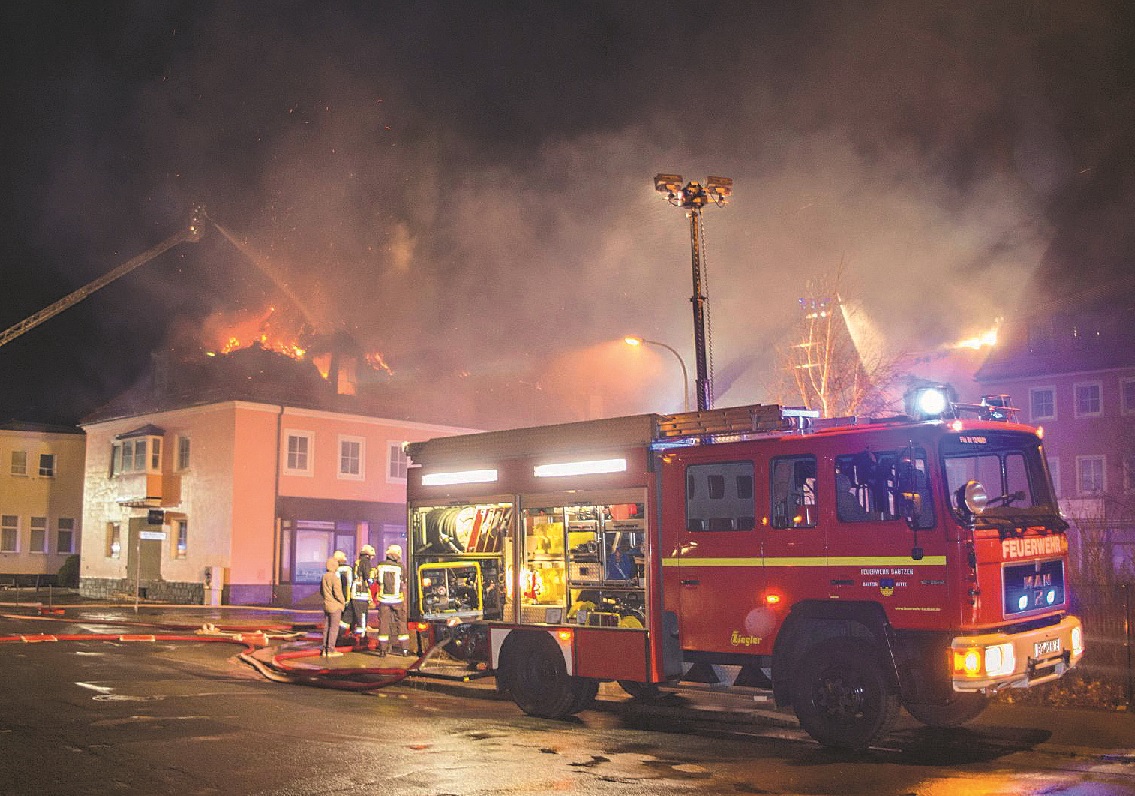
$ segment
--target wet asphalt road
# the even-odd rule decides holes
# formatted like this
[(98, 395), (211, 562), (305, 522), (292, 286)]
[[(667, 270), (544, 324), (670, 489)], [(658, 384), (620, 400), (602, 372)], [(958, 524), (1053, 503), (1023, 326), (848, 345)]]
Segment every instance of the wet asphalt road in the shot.
[[(411, 679), (376, 693), (364, 694), (273, 683), (237, 659), (238, 645), (186, 642), (130, 642), (94, 637), (80, 641), (0, 644), (0, 794), (382, 794), (388, 796), (547, 794), (909, 794), (936, 796), (971, 794), (1135, 794), (1135, 715), (995, 705), (968, 729), (933, 732), (906, 718), (882, 745), (858, 756), (823, 750), (804, 735), (789, 715), (761, 706), (754, 712), (739, 712), (739, 701), (706, 694), (671, 699), (658, 706), (640, 706), (627, 700), (616, 686), (605, 684), (597, 707), (568, 722), (530, 718), (496, 695), (490, 681), (465, 685)], [(0, 619), (0, 638), (22, 633), (139, 632), (138, 627), (105, 624), (131, 614), (108, 609), (93, 622)]]

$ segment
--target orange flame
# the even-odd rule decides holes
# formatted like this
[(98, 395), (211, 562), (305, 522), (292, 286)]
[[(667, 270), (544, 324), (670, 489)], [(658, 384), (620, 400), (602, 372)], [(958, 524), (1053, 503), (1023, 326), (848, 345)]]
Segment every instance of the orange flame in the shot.
[(373, 369), (385, 371), (388, 375), (393, 375), (394, 371), (389, 366), (380, 352), (367, 353), (365, 357), (366, 361)]
[(265, 312), (226, 323), (218, 336), (223, 342), (213, 351), (206, 352), (208, 355), (227, 354), (256, 345), (266, 350), (285, 355), (298, 360), (303, 360), (308, 351), (299, 344), (298, 335), (293, 332), (286, 332), (278, 328), (281, 324), (272, 322), (276, 314), (276, 307), (268, 307)]

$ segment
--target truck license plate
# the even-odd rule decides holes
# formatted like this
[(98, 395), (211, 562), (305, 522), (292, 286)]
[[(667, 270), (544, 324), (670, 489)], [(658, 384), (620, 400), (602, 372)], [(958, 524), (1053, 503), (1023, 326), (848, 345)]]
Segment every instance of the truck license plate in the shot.
[(1061, 652), (1060, 638), (1057, 638), (1034, 643), (1034, 655), (1038, 658), (1049, 655)]

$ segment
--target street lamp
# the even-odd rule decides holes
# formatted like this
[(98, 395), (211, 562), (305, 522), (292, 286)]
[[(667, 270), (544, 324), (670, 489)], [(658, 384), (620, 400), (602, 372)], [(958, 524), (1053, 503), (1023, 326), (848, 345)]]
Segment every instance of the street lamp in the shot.
[(664, 348), (672, 353), (677, 359), (681, 368), (683, 380), (683, 404), (685, 413), (689, 411), (688, 390), (688, 374), (686, 365), (679, 352), (669, 345), (665, 343), (633, 336), (628, 336), (624, 338), (624, 342), (630, 346), (653, 345)]
[(672, 205), (686, 209), (690, 224), (692, 263), (694, 331), (697, 372), (697, 384), (696, 388), (699, 412), (711, 408), (713, 402), (711, 376), (709, 372), (705, 323), (707, 297), (702, 292), (703, 279), (702, 275), (703, 245), (701, 238), (701, 209), (711, 202), (719, 206), (726, 204), (726, 199), (732, 194), (733, 182), (731, 178), (716, 176), (709, 176), (704, 185), (692, 181), (684, 185), (682, 176), (674, 174), (657, 174), (654, 179), (655, 190), (666, 195), (667, 201)]

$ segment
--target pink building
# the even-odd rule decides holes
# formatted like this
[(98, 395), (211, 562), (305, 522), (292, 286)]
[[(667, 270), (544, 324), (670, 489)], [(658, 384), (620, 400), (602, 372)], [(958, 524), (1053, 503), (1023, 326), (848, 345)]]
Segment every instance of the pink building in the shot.
[[(405, 538), (405, 443), (468, 429), (375, 416), (357, 396), (334, 395), (310, 366), (266, 352), (244, 352), (208, 366), (222, 374), (194, 372), (190, 391), (164, 382), (156, 389), (129, 395), (84, 421), (87, 447), (80, 584), (84, 596), (108, 598), (134, 594), (182, 603), (297, 604), (315, 594), (327, 558), (338, 548), (352, 559), (364, 543), (380, 550)], [(257, 378), (238, 378), (247, 371)]]
[(1045, 447), (1063, 514), (1073, 525), (1073, 549), (1082, 570), (1091, 580), (1102, 584), (1135, 577), (1135, 313), (1130, 309), (1068, 313), (1047, 313), (1018, 319), (1002, 327), (1000, 341), (976, 375), (985, 393), (1008, 393), (1021, 411), (1020, 420), (1043, 428)]

